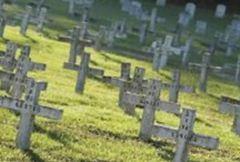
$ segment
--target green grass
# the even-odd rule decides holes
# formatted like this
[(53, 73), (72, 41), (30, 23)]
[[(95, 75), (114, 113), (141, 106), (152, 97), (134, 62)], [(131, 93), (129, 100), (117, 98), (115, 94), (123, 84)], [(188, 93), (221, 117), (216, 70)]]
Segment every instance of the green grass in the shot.
[[(53, 6), (51, 10), (51, 18), (56, 18), (56, 22), (50, 24), (43, 35), (35, 32), (33, 26), (28, 32), (27, 37), (23, 37), (18, 34), (19, 28), (8, 26), (5, 37), (20, 44), (29, 43), (32, 47), (32, 51), (31, 58), (35, 61), (47, 64), (47, 70), (44, 72), (34, 72), (29, 75), (34, 77), (38, 80), (43, 80), (48, 82), (48, 87), (46, 91), (42, 93), (40, 103), (44, 105), (58, 108), (64, 110), (63, 119), (59, 122), (52, 121), (45, 119), (37, 118), (34, 132), (32, 135), (32, 140), (31, 151), (26, 152), (22, 152), (15, 147), (16, 128), (19, 118), (7, 110), (0, 109), (0, 161), (145, 161), (172, 161), (174, 150), (174, 142), (156, 138), (156, 143), (144, 143), (138, 139), (138, 134), (140, 126), (141, 111), (138, 109), (136, 117), (130, 117), (123, 113), (117, 105), (118, 97), (118, 89), (93, 79), (87, 79), (84, 95), (75, 94), (74, 90), (77, 73), (73, 71), (63, 69), (63, 63), (68, 59), (69, 44), (59, 42), (53, 39), (56, 35), (65, 30), (70, 28), (77, 23), (75, 19), (69, 19), (66, 15), (66, 6), (56, 0), (49, 0), (49, 4), (60, 6), (57, 8)], [(232, 117), (218, 113), (218, 104), (220, 95), (228, 95), (234, 97), (240, 97), (239, 88), (231, 82), (222, 80), (210, 75), (208, 86), (208, 94), (202, 94), (198, 90), (196, 94), (189, 94), (181, 93), (179, 101), (183, 107), (191, 107), (197, 109), (197, 119), (194, 132), (220, 137), (220, 146), (218, 150), (214, 151), (209, 151), (198, 148), (191, 148), (190, 155), (190, 161), (223, 162), (240, 161), (240, 137), (231, 132)], [(91, 54), (91, 65), (103, 68), (107, 75), (119, 75), (120, 66), (121, 62), (131, 62), (133, 66), (140, 66), (146, 68), (146, 78), (154, 78), (169, 81), (172, 67), (168, 67), (158, 73), (151, 70), (151, 63), (134, 59), (123, 57), (113, 53), (97, 52), (90, 48), (88, 50)], [(94, 14), (100, 18), (99, 22), (106, 22), (116, 19), (124, 14), (117, 10), (117, 3), (109, 0), (102, 0), (97, 2), (99, 6), (94, 6)], [(172, 115), (159, 112), (156, 117), (158, 123), (177, 127), (179, 123), (179, 119)], [(181, 82), (185, 84), (197, 86), (198, 74), (182, 70), (182, 77)], [(217, 64), (221, 64), (221, 60), (226, 59), (220, 54), (219, 58), (214, 60)], [(168, 95), (168, 91), (162, 91), (162, 98), (167, 99)], [(197, 41), (194, 45), (196, 50), (201, 48)], [(1, 40), (1, 48), (5, 48), (5, 40)], [(192, 60), (199, 60), (200, 56), (195, 54)], [(203, 12), (199, 17), (209, 13)], [(175, 11), (169, 17), (176, 15)], [(7, 7), (11, 11), (12, 7)], [(166, 13), (170, 11), (164, 10)], [(15, 6), (15, 8), (22, 9)]]

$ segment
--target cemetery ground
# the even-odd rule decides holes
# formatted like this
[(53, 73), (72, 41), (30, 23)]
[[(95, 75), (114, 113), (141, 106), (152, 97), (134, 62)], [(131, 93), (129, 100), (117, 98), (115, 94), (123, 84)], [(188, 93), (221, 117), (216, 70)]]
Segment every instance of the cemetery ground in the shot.
[[(19, 118), (11, 112), (7, 110), (0, 110), (0, 161), (172, 161), (174, 150), (174, 144), (170, 141), (162, 139), (157, 139), (158, 142), (153, 142), (145, 143), (138, 139), (141, 115), (142, 111), (138, 109), (136, 117), (127, 116), (117, 105), (118, 99), (118, 89), (93, 78), (88, 78), (86, 84), (85, 91), (83, 95), (78, 94), (74, 92), (75, 83), (77, 76), (77, 72), (63, 69), (63, 63), (68, 59), (69, 44), (60, 42), (55, 40), (56, 35), (73, 27), (77, 19), (69, 19), (62, 3), (61, 4), (56, 0), (49, 0), (49, 4), (53, 4), (51, 18), (55, 21), (47, 27), (43, 35), (38, 33), (31, 27), (25, 38), (18, 33), (19, 27), (8, 26), (5, 34), (5, 38), (21, 44), (28, 43), (32, 48), (31, 58), (35, 61), (47, 64), (46, 72), (31, 72), (31, 76), (48, 82), (48, 87), (47, 91), (41, 94), (40, 103), (64, 110), (63, 119), (59, 122), (51, 121), (36, 117), (34, 133), (32, 135), (32, 140), (31, 150), (26, 152), (22, 152), (15, 147), (16, 128)], [(197, 120), (194, 129), (195, 132), (218, 137), (220, 138), (220, 148), (214, 152), (199, 148), (191, 148), (190, 161), (226, 162), (235, 161), (240, 161), (240, 137), (231, 132), (232, 117), (218, 113), (218, 107), (221, 95), (227, 95), (233, 97), (239, 97), (239, 87), (229, 81), (225, 81), (215, 76), (211, 75), (208, 84), (208, 93), (205, 94), (198, 91), (194, 94), (189, 94), (181, 93), (179, 101), (182, 106), (187, 105), (197, 110)], [(151, 62), (141, 61), (128, 57), (121, 56), (115, 53), (111, 53), (103, 51), (97, 53), (92, 47), (86, 50), (91, 53), (91, 66), (102, 67), (105, 71), (106, 75), (118, 76), (121, 62), (131, 62), (133, 66), (138, 66), (146, 68), (146, 77), (159, 79), (170, 82), (171, 70), (174, 64), (158, 72), (153, 72)], [(102, 0), (103, 5), (98, 9), (92, 9), (96, 19), (108, 16), (115, 20), (121, 14), (108, 14), (113, 10), (120, 11), (116, 1)], [(175, 116), (160, 112), (157, 112), (157, 122), (166, 125), (170, 125), (177, 128), (179, 124), (179, 118)], [(182, 74), (181, 82), (188, 85), (195, 85), (197, 88), (198, 73), (181, 70)], [(213, 63), (220, 64), (224, 61), (221, 52), (218, 59), (213, 59)], [(194, 60), (200, 62), (201, 55), (197, 53), (192, 56)], [(130, 44), (134, 36), (129, 39), (125, 45), (127, 44), (137, 48), (138, 44)], [(0, 48), (5, 50), (6, 39), (2, 39)], [(9, 7), (8, 10), (14, 12), (24, 8)], [(198, 43), (194, 44), (197, 50), (203, 48), (202, 44)], [(163, 91), (163, 98), (167, 100), (168, 95), (168, 91)], [(170, 14), (168, 10), (170, 20), (178, 11)], [(208, 41), (204, 36), (197, 39)], [(102, 21), (108, 23), (109, 19), (99, 19)], [(204, 11), (200, 17), (209, 14)], [(222, 27), (216, 21), (216, 28)], [(230, 57), (228, 61), (235, 60)], [(97, 11), (101, 12), (101, 16)]]

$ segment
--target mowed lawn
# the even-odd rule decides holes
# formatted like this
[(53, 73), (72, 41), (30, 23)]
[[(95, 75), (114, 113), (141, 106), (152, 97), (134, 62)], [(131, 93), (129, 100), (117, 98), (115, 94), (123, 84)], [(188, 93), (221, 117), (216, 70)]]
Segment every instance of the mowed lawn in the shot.
[[(117, 105), (118, 99), (118, 89), (94, 79), (88, 78), (86, 82), (85, 92), (81, 95), (74, 92), (75, 87), (77, 72), (63, 69), (63, 63), (68, 60), (69, 44), (56, 41), (55, 36), (66, 29), (69, 29), (81, 19), (72, 19), (67, 17), (65, 4), (56, 0), (49, 0), (48, 3), (52, 5), (51, 18), (57, 20), (48, 26), (43, 35), (35, 32), (35, 28), (32, 25), (25, 38), (18, 33), (19, 27), (8, 26), (6, 30), (5, 39), (1, 39), (1, 49), (5, 49), (6, 39), (16, 42), (22, 45), (26, 43), (31, 45), (32, 49), (31, 56), (33, 61), (47, 64), (47, 70), (44, 72), (32, 72), (28, 75), (34, 77), (38, 80), (48, 82), (48, 87), (46, 91), (42, 92), (39, 104), (53, 107), (64, 110), (63, 119), (58, 122), (37, 117), (34, 131), (32, 135), (32, 140), (31, 150), (26, 152), (22, 152), (15, 147), (15, 141), (19, 117), (7, 110), (3, 109), (0, 110), (0, 161), (115, 161), (170, 161), (173, 159), (175, 143), (172, 141), (156, 138), (152, 142), (146, 143), (139, 140), (138, 135), (142, 111), (138, 110), (135, 117), (126, 116)], [(218, 150), (214, 151), (210, 151), (195, 147), (190, 149), (190, 161), (223, 162), (240, 161), (240, 137), (231, 132), (231, 126), (233, 121), (233, 117), (218, 113), (218, 108), (219, 100), (221, 95), (228, 95), (236, 98), (240, 98), (240, 88), (231, 82), (220, 79), (214, 76), (210, 76), (208, 84), (208, 94), (203, 94), (198, 91), (194, 94), (189, 94), (181, 93), (179, 100), (183, 108), (190, 107), (197, 110), (197, 118), (194, 130), (197, 133), (219, 137), (220, 139), (220, 146)], [(123, 61), (132, 63), (133, 68), (137, 66), (146, 68), (146, 78), (160, 79), (167, 82), (171, 82), (171, 71), (177, 67), (169, 66), (159, 72), (153, 72), (151, 63), (121, 56), (118, 54), (104, 52), (106, 51), (96, 52), (92, 47), (86, 50), (91, 53), (91, 66), (104, 69), (106, 75), (118, 76), (120, 72), (120, 65)], [(99, 0), (97, 2), (99, 10), (94, 10), (93, 15), (96, 15), (102, 11), (103, 18), (100, 20), (112, 20), (117, 19), (121, 14), (119, 8), (112, 17), (108, 12), (109, 18), (105, 17), (108, 11), (112, 11), (110, 5), (120, 8), (117, 2)], [(175, 127), (179, 126), (179, 119), (173, 115), (158, 112), (156, 118), (158, 123)], [(197, 86), (198, 76), (197, 72), (189, 72), (181, 69), (182, 75), (181, 80), (182, 84)], [(221, 64), (224, 58), (221, 54), (218, 59), (214, 59), (215, 64)], [(168, 91), (162, 91), (161, 98), (167, 100), (168, 96)], [(12, 13), (13, 8), (23, 9), (16, 6), (7, 6), (8, 10)], [(192, 55), (193, 60), (200, 61), (200, 55)], [(195, 50), (201, 49), (199, 42), (195, 42)], [(234, 60), (235, 56), (226, 60), (228, 61)], [(55, 7), (59, 4), (59, 8)]]

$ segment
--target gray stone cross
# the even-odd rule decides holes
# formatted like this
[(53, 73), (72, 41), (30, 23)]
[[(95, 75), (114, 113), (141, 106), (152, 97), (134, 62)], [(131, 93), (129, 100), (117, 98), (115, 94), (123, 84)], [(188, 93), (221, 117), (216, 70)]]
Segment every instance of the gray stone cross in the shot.
[(169, 89), (169, 102), (173, 102), (177, 103), (178, 102), (179, 92), (182, 91), (180, 92), (190, 93), (194, 93), (195, 91), (195, 87), (191, 86), (183, 85), (181, 85), (180, 80), (181, 76), (180, 74), (180, 70), (174, 70), (172, 73), (172, 82), (171, 84), (167, 83), (162, 83), (161, 86), (162, 89)]
[(20, 34), (25, 35), (26, 35), (27, 29), (28, 29), (29, 23), (31, 19), (32, 12), (33, 10), (31, 6), (26, 6), (25, 11), (25, 13), (22, 18), (20, 29)]
[(189, 67), (192, 69), (199, 69), (200, 67), (201, 71), (199, 82), (199, 87), (200, 91), (205, 92), (207, 91), (207, 85), (208, 75), (210, 70), (213, 71), (218, 72), (222, 70), (222, 68), (221, 67), (213, 66), (210, 65), (210, 58), (211, 54), (207, 51), (204, 51), (202, 59), (202, 64), (193, 63), (189, 63)]
[(75, 91), (78, 93), (83, 93), (85, 84), (85, 81), (88, 75), (89, 76), (95, 77), (101, 79), (102, 79), (104, 75), (104, 70), (95, 68), (92, 68), (89, 66), (90, 62), (90, 54), (85, 52), (84, 52), (82, 56), (82, 57), (80, 65), (72, 64), (65, 63), (64, 66), (66, 69), (70, 69), (73, 70), (78, 71), (77, 83), (76, 84)]
[(0, 104), (1, 108), (9, 109), (18, 112), (20, 112), (20, 116), (19, 129), (17, 134), (16, 143), (17, 147), (21, 149), (22, 150), (28, 150), (30, 146), (31, 140), (30, 141), (33, 128), (34, 120), (34, 116), (38, 116), (50, 119), (56, 120), (60, 120), (62, 116), (63, 111), (48, 107), (39, 105), (38, 102), (41, 89), (42, 90), (46, 89), (46, 83), (37, 83), (33, 80), (29, 80), (27, 83), (27, 89), (25, 97), (25, 100), (20, 100), (7, 97), (0, 97)]
[(177, 144), (175, 153), (173, 161), (176, 162), (185, 162), (188, 160), (188, 156), (189, 146), (194, 146), (201, 147), (209, 149), (217, 149), (219, 144), (219, 139), (217, 138), (199, 134), (193, 133), (194, 124), (196, 116), (196, 111), (188, 109), (183, 109), (181, 116), (181, 121), (178, 129), (176, 129), (162, 125), (154, 124), (155, 120), (155, 113), (157, 109), (158, 102), (158, 97), (160, 94), (160, 90), (159, 86), (160, 82), (152, 79), (149, 83), (149, 87), (147, 93), (148, 94), (144, 102), (144, 110), (142, 118), (139, 136), (143, 141), (148, 141), (153, 137), (151, 136), (165, 138), (175, 140)]
[(219, 106), (219, 112), (225, 114), (229, 114), (234, 116), (234, 120), (232, 128), (232, 131), (239, 135), (240, 135), (240, 100), (234, 99), (229, 97), (223, 96), (222, 95), (221, 100)]
[(44, 64), (34, 62), (33, 63), (29, 57), (30, 53), (30, 47), (26, 45), (22, 48), (21, 54), (16, 63), (16, 68), (15, 73), (10, 73), (2, 71), (1, 70), (0, 76), (0, 80), (5, 81), (3, 82), (8, 82), (8, 84), (7, 89), (11, 84), (11, 90), (10, 92), (12, 97), (15, 98), (21, 98), (22, 95), (24, 91), (25, 87), (26, 84), (29, 79), (27, 76), (28, 71), (35, 70), (42, 70), (42, 71), (46, 69), (46, 65)]
[[(154, 54), (154, 59), (157, 59), (153, 61), (156, 65), (154, 67), (159, 70), (161, 68), (165, 67), (167, 63), (169, 55), (173, 54), (180, 55), (182, 51), (182, 49), (181, 48), (177, 48), (172, 46), (173, 40), (173, 36), (169, 35), (167, 35), (164, 42), (163, 43), (159, 49), (160, 50), (157, 50)], [(159, 61), (156, 61), (157, 60)]]
[(77, 26), (77, 27), (74, 28), (71, 34), (71, 36), (59, 36), (59, 40), (66, 42), (70, 42), (70, 47), (69, 58), (67, 64), (72, 64), (72, 65), (76, 64), (77, 58), (78, 55), (82, 55), (84, 52), (85, 47), (92, 46), (93, 44), (94, 43), (90, 40), (85, 39), (85, 34), (82, 33), (83, 28), (81, 28)]
[[(144, 106), (149, 94), (147, 93), (149, 87), (143, 87), (144, 90), (143, 91), (140, 95), (140, 93), (136, 93), (129, 91), (125, 91), (127, 92), (123, 93), (123, 108), (126, 113), (130, 115), (134, 115), (135, 113), (135, 109), (137, 106), (140, 107), (144, 107)], [(158, 97), (155, 98), (154, 102), (156, 102), (156, 106), (155, 104), (156, 109), (164, 111), (169, 113), (180, 114), (180, 105), (172, 102), (169, 102), (163, 101), (159, 99), (160, 95), (160, 91)], [(160, 89), (161, 84), (156, 84), (158, 87), (159, 85), (158, 89)], [(151, 82), (151, 81), (152, 80), (148, 81)], [(125, 85), (123, 86), (128, 86), (126, 85)]]

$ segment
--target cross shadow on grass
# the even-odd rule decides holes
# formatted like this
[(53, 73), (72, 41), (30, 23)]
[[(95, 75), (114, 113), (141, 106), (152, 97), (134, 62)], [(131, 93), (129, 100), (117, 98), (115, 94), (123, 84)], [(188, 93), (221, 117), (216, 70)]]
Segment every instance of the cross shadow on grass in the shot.
[(92, 126), (84, 126), (85, 131), (86, 130), (91, 134), (98, 136), (100, 136), (107, 139), (123, 140), (138, 140), (138, 138), (134, 136), (124, 135), (124, 134), (112, 132), (107, 130), (103, 130), (99, 128)]
[(31, 162), (45, 162), (45, 160), (44, 160), (37, 154), (35, 152), (31, 150), (27, 150), (23, 152), (29, 157)]

